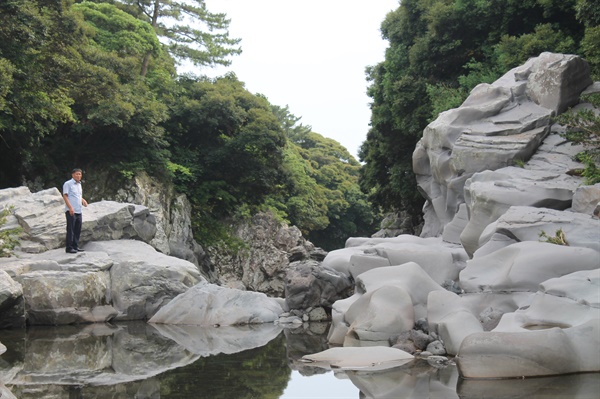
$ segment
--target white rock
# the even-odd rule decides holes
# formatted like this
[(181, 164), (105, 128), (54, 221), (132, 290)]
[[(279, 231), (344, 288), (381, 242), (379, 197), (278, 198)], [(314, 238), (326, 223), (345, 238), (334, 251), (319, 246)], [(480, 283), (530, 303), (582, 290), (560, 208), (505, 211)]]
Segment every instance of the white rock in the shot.
[(479, 243), (480, 247), (474, 254), (474, 258), (487, 254), (516, 242), (546, 240), (539, 235), (543, 233), (553, 238), (560, 229), (570, 246), (594, 249), (600, 254), (600, 220), (581, 213), (560, 211), (551, 209), (523, 206), (512, 206), (494, 223), (490, 224), (480, 239)]
[(594, 372), (600, 370), (600, 318), (596, 318), (582, 325), (564, 329), (556, 328), (525, 332), (489, 332), (472, 334), (465, 338), (458, 353), (457, 362), (461, 375), (465, 378), (508, 378), (565, 374), (580, 372)]
[(598, 252), (588, 248), (565, 246), (547, 243), (527, 241), (514, 244), (485, 256), (479, 257), (467, 262), (467, 266), (460, 274), (460, 285), (467, 292), (504, 292), (527, 291), (536, 292), (540, 283), (552, 278), (559, 277), (578, 271), (597, 269), (600, 265), (600, 256)]
[(272, 322), (276, 321), (283, 310), (277, 301), (268, 297), (262, 293), (234, 290), (203, 282), (194, 286), (186, 292), (180, 295), (159, 310), (149, 321), (150, 323), (195, 325), (202, 326), (227, 326), (262, 323)]
[(578, 187), (575, 191), (573, 198), (573, 206), (572, 204), (573, 211), (581, 213), (588, 215), (593, 215), (598, 203), (600, 203), (600, 182), (592, 186), (586, 186)]
[(596, 308), (600, 308), (600, 269), (576, 272), (557, 278), (550, 279), (540, 284), (540, 291), (551, 295), (568, 298), (580, 303)]
[(332, 348), (316, 354), (306, 355), (301, 358), (305, 361), (310, 362), (317, 366), (328, 369), (335, 368), (351, 370), (383, 370), (395, 367), (411, 361), (415, 358), (406, 352), (393, 348), (376, 346), (378, 347), (348, 347)]
[(345, 322), (350, 324), (348, 334), (362, 341), (387, 341), (393, 336), (405, 331), (413, 329), (414, 323), (414, 310), (410, 295), (402, 288), (395, 286), (385, 285), (375, 290), (367, 293), (363, 295), (355, 302), (350, 307), (345, 314)]
[(356, 293), (363, 293), (372, 292), (385, 285), (392, 285), (397, 286), (403, 289), (410, 295), (414, 308), (415, 316), (415, 320), (426, 316), (427, 297), (431, 291), (447, 291), (438, 284), (417, 264), (412, 261), (403, 265), (386, 267), (374, 269), (360, 275), (356, 282)]

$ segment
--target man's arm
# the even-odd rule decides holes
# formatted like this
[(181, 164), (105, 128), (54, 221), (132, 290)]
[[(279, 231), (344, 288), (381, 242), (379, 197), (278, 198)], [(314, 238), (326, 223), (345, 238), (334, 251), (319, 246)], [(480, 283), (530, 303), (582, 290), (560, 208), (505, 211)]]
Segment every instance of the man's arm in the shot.
[(75, 215), (74, 214), (74, 210), (73, 207), (70, 203), (69, 199), (68, 198), (68, 194), (63, 194), (63, 198), (71, 216)]

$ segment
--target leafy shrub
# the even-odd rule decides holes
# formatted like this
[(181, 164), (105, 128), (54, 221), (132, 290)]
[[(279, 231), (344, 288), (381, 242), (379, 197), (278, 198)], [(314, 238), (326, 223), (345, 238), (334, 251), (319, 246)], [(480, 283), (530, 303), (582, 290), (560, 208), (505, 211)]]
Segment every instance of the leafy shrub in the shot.
[(588, 96), (584, 96), (584, 100), (589, 101), (596, 109), (583, 109), (576, 111), (570, 110), (558, 116), (557, 122), (567, 127), (567, 131), (562, 135), (568, 140), (575, 144), (580, 144), (584, 146), (585, 150), (577, 155), (576, 159), (584, 164), (584, 168), (581, 174), (585, 177), (585, 183), (591, 185), (595, 184), (600, 182), (600, 169), (598, 165), (600, 158), (600, 115), (597, 110), (600, 109), (600, 94), (593, 94)]
[(8, 257), (12, 255), (12, 251), (17, 244), (19, 243), (18, 236), (22, 230), (21, 228), (9, 229), (3, 229), (3, 227), (7, 221), (7, 216), (13, 212), (14, 207), (10, 206), (8, 207), (4, 207), (0, 212), (0, 257)]
[(539, 235), (541, 241), (550, 243), (558, 245), (568, 246), (569, 245), (566, 239), (565, 233), (562, 229), (558, 229), (555, 233), (555, 235), (553, 236), (548, 236), (545, 231), (541, 231)]

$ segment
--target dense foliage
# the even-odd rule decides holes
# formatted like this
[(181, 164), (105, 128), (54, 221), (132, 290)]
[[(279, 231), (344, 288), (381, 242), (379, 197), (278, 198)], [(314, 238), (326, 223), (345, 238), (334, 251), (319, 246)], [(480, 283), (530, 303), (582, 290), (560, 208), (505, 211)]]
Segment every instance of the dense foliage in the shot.
[[(235, 47), (241, 40), (229, 38), (228, 27), (230, 22), (223, 13), (211, 13), (207, 8), (204, 0), (185, 0), (181, 1), (165, 0), (92, 0), (98, 3), (111, 3), (126, 11), (137, 18), (150, 24), (158, 37), (162, 38), (166, 49), (177, 62), (188, 61), (197, 66), (216, 65), (229, 65), (230, 61), (227, 56), (241, 54), (241, 48)], [(146, 75), (150, 61), (154, 55), (150, 50), (145, 55), (141, 71), (142, 75)]]
[(12, 212), (14, 208), (11, 207), (0, 209), (0, 257), (8, 257), (12, 255), (12, 251), (19, 242), (18, 237), (21, 232), (21, 228), (8, 228), (5, 226), (7, 222), (7, 218)]
[(460, 105), (474, 86), (482, 82), (492, 82), (501, 74), (543, 51), (549, 51), (580, 54), (588, 60), (597, 79), (600, 73), (600, 3), (592, 0), (403, 0), (399, 8), (388, 14), (382, 24), (382, 34), (389, 42), (384, 61), (367, 69), (370, 85), (368, 93), (372, 99), (371, 128), (361, 150), (360, 156), (365, 165), (361, 173), (360, 185), (375, 205), (386, 211), (404, 209), (417, 215), (424, 201), (417, 193), (412, 166), (412, 153), (426, 125), (442, 111)]
[[(111, 197), (109, 192), (94, 192), (95, 187), (113, 186), (117, 190), (139, 171), (147, 171), (160, 182), (173, 182), (179, 191), (187, 194), (193, 206), (193, 221), (198, 240), (204, 244), (227, 239), (229, 222), (266, 209), (273, 210), (281, 219), (297, 226), (319, 245), (330, 248), (341, 245), (349, 235), (370, 233), (374, 218), (357, 182), (360, 165), (338, 143), (314, 133), (286, 108), (270, 104), (266, 97), (249, 93), (233, 73), (214, 79), (194, 76), (178, 76), (175, 69), (176, 60), (188, 59), (197, 64), (228, 64), (227, 56), (240, 52), (233, 48), (237, 41), (228, 39), (225, 15), (208, 13), (203, 1), (141, 1), (7, 0), (0, 3), (0, 188), (27, 184), (35, 188), (60, 187), (71, 168), (78, 166), (86, 171), (86, 197), (96, 199)], [(205, 30), (192, 29), (184, 24), (192, 17), (197, 27), (204, 23)]]
[(329, 250), (343, 247), (348, 236), (365, 236), (373, 233), (377, 219), (365, 194), (359, 189), (358, 180), (361, 166), (339, 143), (310, 131), (304, 126), (296, 124), (298, 120), (285, 109), (279, 109), (278, 115), (283, 122), (292, 120), (296, 121), (286, 131), (289, 140), (285, 153), (285, 166), (288, 177), (284, 196), (274, 199), (271, 203), (290, 220), (294, 221), (310, 240)]
[[(576, 111), (570, 110), (560, 115), (557, 119), (558, 123), (566, 127), (566, 131), (563, 136), (571, 142), (575, 144), (581, 144), (584, 150), (577, 155), (577, 159), (584, 164), (584, 168), (580, 172), (585, 179), (585, 183), (591, 185), (600, 183), (600, 143), (600, 115), (594, 110), (590, 108), (583, 108)], [(592, 95), (584, 96), (584, 100), (595, 107), (596, 109), (600, 109), (600, 94), (594, 94)]]

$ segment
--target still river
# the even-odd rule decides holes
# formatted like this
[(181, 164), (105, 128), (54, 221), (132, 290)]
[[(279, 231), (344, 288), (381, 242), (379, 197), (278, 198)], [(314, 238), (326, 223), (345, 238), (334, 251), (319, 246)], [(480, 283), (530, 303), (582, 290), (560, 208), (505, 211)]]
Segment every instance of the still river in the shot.
[(24, 330), (0, 330), (0, 340), (8, 349), (0, 358), (0, 397), (26, 399), (121, 399), (130, 398), (175, 399), (205, 398), (218, 399), (302, 399), (306, 398), (339, 399), (383, 398), (390, 399), (448, 399), (483, 398), (596, 399), (600, 390), (600, 373), (544, 378), (475, 381), (460, 379), (455, 366), (435, 367), (421, 360), (396, 368), (378, 372), (329, 370), (313, 367), (301, 361), (302, 356), (327, 349), (327, 324), (312, 324), (293, 329), (283, 329), (274, 325), (210, 328), (156, 325), (135, 322), (128, 323), (54, 327), (37, 327)]

